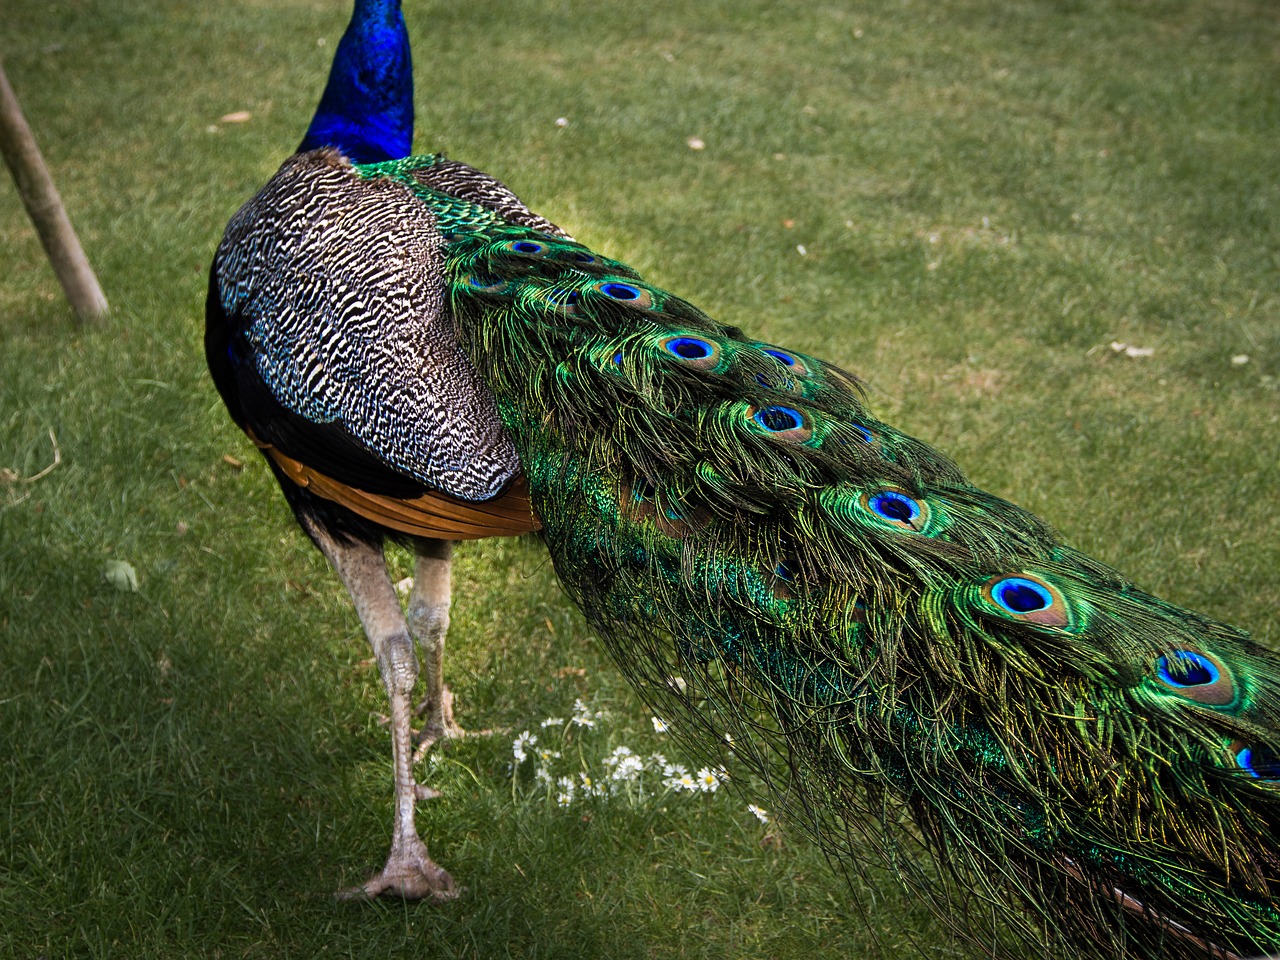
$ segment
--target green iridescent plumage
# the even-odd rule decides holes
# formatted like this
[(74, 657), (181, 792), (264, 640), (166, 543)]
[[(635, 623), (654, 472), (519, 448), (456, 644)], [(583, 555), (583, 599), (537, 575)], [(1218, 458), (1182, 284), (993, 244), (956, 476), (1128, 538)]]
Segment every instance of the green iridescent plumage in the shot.
[[(1064, 546), (1038, 518), (973, 486), (941, 454), (871, 417), (852, 377), (819, 360), (752, 340), (615, 262), (569, 240), (506, 223), (491, 211), (423, 187), (412, 174), (431, 157), (361, 169), (405, 184), (433, 213), (446, 239), (446, 299), (464, 348), (498, 399), (500, 416), (513, 437), (557, 572), (622, 667), (656, 707), (712, 752), (728, 730), (735, 750), (845, 865), (879, 855), (997, 954), (1001, 935), (985, 928), (993, 913), (1028, 940), (1098, 955), (1206, 956), (1280, 949), (1280, 674), (1275, 657), (1250, 644), (1242, 632), (1145, 595), (1115, 571)], [(929, 848), (941, 870), (919, 864), (920, 847)]]

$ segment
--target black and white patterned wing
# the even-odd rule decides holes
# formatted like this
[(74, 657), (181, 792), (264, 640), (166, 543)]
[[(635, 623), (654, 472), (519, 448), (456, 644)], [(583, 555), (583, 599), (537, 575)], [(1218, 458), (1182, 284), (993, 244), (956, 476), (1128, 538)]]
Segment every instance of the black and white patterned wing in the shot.
[(232, 413), (261, 440), (343, 482), (380, 492), (406, 496), (425, 486), (468, 500), (485, 500), (497, 495), (519, 469), (514, 447), (500, 424), (493, 400), (458, 347), (450, 319), (443, 314), (442, 245), (431, 211), (401, 186), (383, 179), (361, 179), (338, 153), (319, 151), (293, 156), (229, 224), (214, 261), (215, 304), (225, 318), (226, 361), (232, 383), (219, 388), (237, 394)]

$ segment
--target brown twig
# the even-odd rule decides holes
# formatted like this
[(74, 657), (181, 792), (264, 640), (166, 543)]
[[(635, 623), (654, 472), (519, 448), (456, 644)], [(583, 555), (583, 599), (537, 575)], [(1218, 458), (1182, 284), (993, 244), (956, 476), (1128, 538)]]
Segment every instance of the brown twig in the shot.
[(54, 457), (52, 462), (38, 473), (28, 477), (23, 477), (15, 470), (8, 468), (0, 468), (0, 481), (10, 484), (17, 483), (23, 483), (28, 484), (33, 483), (49, 475), (62, 461), (62, 454), (54, 431), (50, 428), (48, 432), (53, 447)]
[(18, 101), (0, 65), (0, 149), (17, 185), (18, 191), (68, 299), (82, 322), (96, 321), (107, 312), (107, 302), (84, 253)]

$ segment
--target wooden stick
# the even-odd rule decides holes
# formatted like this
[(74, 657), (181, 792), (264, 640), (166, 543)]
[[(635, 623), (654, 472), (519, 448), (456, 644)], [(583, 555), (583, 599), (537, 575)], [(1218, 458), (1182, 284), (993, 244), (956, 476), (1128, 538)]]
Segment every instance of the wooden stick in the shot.
[(22, 200), (72, 307), (82, 322), (97, 320), (106, 313), (108, 306), (97, 280), (86, 258), (15, 95), (0, 64), (0, 149), (11, 172)]

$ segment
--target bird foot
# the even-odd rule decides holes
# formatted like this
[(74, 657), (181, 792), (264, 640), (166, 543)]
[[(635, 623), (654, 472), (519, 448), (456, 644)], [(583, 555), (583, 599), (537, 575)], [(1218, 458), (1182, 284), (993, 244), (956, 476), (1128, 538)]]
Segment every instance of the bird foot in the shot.
[(424, 844), (416, 838), (398, 849), (394, 847), (383, 869), (361, 885), (339, 891), (336, 898), (343, 901), (366, 900), (386, 894), (409, 900), (426, 900), (441, 903), (455, 899), (461, 894), (450, 874), (431, 859)]
[(470, 733), (455, 722), (453, 714), (453, 695), (448, 686), (442, 686), (438, 703), (430, 697), (425, 698), (414, 711), (415, 716), (428, 718), (419, 732), (415, 736), (414, 762), (420, 762), (437, 742), (444, 740), (461, 739), (469, 735), (485, 735), (490, 732), (486, 730)]
[(448, 685), (441, 685), (439, 689), (438, 700), (429, 693), (418, 703), (413, 712), (414, 718), (429, 717), (428, 725), (433, 723), (444, 728), (452, 727), (461, 730), (454, 721), (453, 710), (454, 698), (451, 689)]
[(471, 736), (483, 736), (491, 734), (491, 730), (468, 731), (455, 723), (451, 723), (443, 727), (432, 724), (425, 725), (415, 737), (415, 747), (413, 758), (415, 764), (422, 761), (437, 742), (448, 740), (456, 740)]

